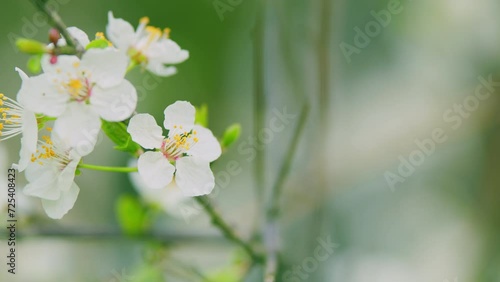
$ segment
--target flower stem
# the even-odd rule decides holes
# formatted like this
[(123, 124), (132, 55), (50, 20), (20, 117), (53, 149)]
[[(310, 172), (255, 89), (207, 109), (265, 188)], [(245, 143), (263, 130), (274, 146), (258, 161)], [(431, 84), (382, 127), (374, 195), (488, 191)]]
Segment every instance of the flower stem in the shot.
[(211, 219), (213, 225), (217, 227), (223, 234), (226, 238), (243, 248), (255, 263), (262, 263), (263, 259), (262, 255), (258, 254), (250, 244), (246, 242), (238, 236), (235, 232), (224, 220), (221, 216), (215, 209), (206, 196), (202, 196), (200, 197), (195, 197), (196, 201), (203, 207)]
[(86, 164), (80, 163), (78, 166), (78, 168), (82, 168), (92, 170), (104, 171), (109, 172), (113, 172), (128, 173), (137, 172), (139, 168), (135, 167), (115, 167), (101, 166)]

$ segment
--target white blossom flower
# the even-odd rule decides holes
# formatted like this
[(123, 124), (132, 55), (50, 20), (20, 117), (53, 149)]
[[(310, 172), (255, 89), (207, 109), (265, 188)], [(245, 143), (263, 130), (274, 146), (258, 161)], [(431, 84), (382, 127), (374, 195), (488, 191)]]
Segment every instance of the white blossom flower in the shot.
[(159, 76), (169, 76), (176, 73), (176, 68), (172, 66), (165, 66), (169, 65), (181, 63), (189, 57), (188, 51), (182, 50), (178, 44), (169, 38), (170, 29), (162, 30), (156, 27), (148, 26), (149, 18), (145, 17), (141, 18), (139, 25), (136, 30), (126, 21), (120, 18), (114, 18), (113, 14), (110, 10), (108, 16), (107, 35), (111, 42), (118, 48), (129, 55), (133, 62), (142, 66), (149, 71)]
[(80, 189), (74, 180), (77, 167), (82, 157), (76, 150), (69, 145), (71, 137), (65, 132), (58, 132), (54, 130), (51, 136), (42, 136), (42, 140), (39, 141), (37, 152), (32, 155), (31, 162), (26, 168), (25, 175), (28, 183), (24, 189), (24, 194), (30, 196), (42, 198), (42, 205), (47, 215), (54, 219), (60, 219), (74, 206)]
[(22, 172), (25, 169), (29, 162), (30, 157), (36, 150), (38, 135), (38, 123), (35, 114), (22, 106), (22, 101), (17, 102), (0, 93), (0, 141), (3, 141), (18, 135), (22, 135), (21, 141), (20, 160), (17, 169)]
[[(49, 62), (49, 56), (45, 56), (42, 61), (43, 74), (23, 80), (23, 84), (18, 94), (18, 98), (22, 100), (26, 108), (36, 113), (40, 113), (52, 117), (58, 117), (53, 128), (64, 127), (72, 132), (74, 136), (85, 135), (89, 142), (94, 142), (100, 129), (100, 118), (113, 122), (122, 121), (131, 116), (137, 106), (137, 92), (133, 85), (124, 78), (128, 60), (125, 55), (112, 48), (104, 49), (91, 49), (85, 52), (81, 60), (76, 56), (60, 55), (55, 65)], [(80, 142), (81, 138), (75, 137), (74, 141)], [(73, 147), (78, 144), (70, 143)]]
[(168, 137), (163, 137), (161, 128), (150, 114), (138, 114), (131, 118), (127, 131), (131, 134), (132, 140), (147, 149), (156, 149), (146, 152), (139, 157), (138, 164), (138, 172), (148, 187), (159, 189), (163, 188), (170, 184), (175, 176), (175, 182), (185, 196), (198, 196), (208, 194), (212, 191), (215, 185), (215, 180), (209, 164), (221, 155), (221, 146), (210, 130), (195, 124), (195, 109), (189, 102), (179, 101), (165, 108), (165, 117), (164, 126), (168, 131)]

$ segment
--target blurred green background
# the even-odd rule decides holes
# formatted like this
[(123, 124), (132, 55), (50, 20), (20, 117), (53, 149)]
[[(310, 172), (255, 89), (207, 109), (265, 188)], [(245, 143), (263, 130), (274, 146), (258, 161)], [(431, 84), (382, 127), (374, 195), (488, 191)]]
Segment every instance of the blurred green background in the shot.
[[(265, 123), (269, 124), (275, 110), (298, 115), (305, 100), (310, 100), (312, 110), (283, 194), (281, 223), (283, 267), (277, 281), (402, 282), (479, 282), (500, 281), (500, 102), (496, 86), (490, 96), (461, 118), (461, 125), (454, 129), (444, 115), (476, 92), (479, 76), (497, 81), (500, 41), (500, 2), (492, 0), (401, 0), (353, 1), (333, 0), (219, 1), (232, 7), (220, 18), (212, 0), (189, 1), (59, 0), (57, 8), (67, 25), (80, 27), (92, 37), (96, 32), (105, 31), (108, 10), (135, 25), (140, 17), (149, 15), (152, 25), (172, 28), (171, 38), (190, 53), (190, 59), (178, 66), (178, 75), (161, 79), (135, 69), (127, 77), (138, 89), (141, 101), (137, 111), (151, 113), (160, 122), (165, 107), (177, 100), (187, 100), (195, 105), (208, 104), (211, 130), (219, 137), (231, 123), (240, 122), (244, 131), (239, 144), (253, 137), (254, 52), (253, 33), (258, 8), (264, 2), (264, 81), (267, 104)], [(230, 278), (213, 278), (215, 282), (240, 281), (232, 277), (244, 277), (245, 281), (259, 281), (259, 269), (252, 269), (248, 275), (239, 275), (241, 251), (222, 238), (203, 214), (196, 214), (188, 220), (163, 214), (153, 223), (153, 231), (166, 235), (167, 246), (159, 246), (149, 240), (114, 236), (119, 227), (115, 214), (115, 201), (124, 193), (137, 195), (126, 175), (84, 171), (76, 180), (81, 190), (76, 206), (60, 221), (49, 220), (41, 210), (39, 200), (19, 196), (20, 242), (18, 249), (18, 275), (9, 275), (1, 262), (0, 281), (203, 281), (198, 272), (210, 277), (222, 271)], [(236, 160), (243, 170), (213, 199), (222, 214), (246, 238), (251, 238), (261, 207), (255, 196), (254, 162), (235, 145), (213, 165), (214, 174), (225, 169), (228, 162)], [(25, 68), (27, 56), (16, 51), (10, 38), (20, 36), (46, 41), (49, 26), (33, 24), (36, 11), (29, 1), (7, 1), (0, 19), (0, 91), (13, 98), (22, 83), (13, 67)], [(442, 128), (448, 138), (423, 160), (403, 182), (391, 187), (386, 178), (388, 172), (397, 174), (402, 161), (422, 150), (414, 142), (429, 139), (436, 128)], [(293, 120), (265, 146), (265, 188), (274, 183), (295, 126)], [(113, 145), (105, 136), (85, 163), (125, 166), (130, 159), (126, 154), (111, 150)], [(396, 5), (399, 12), (391, 14), (386, 26), (378, 25), (361, 47), (354, 42), (360, 37), (357, 27), (364, 31), (389, 5)], [(2, 153), (0, 162), (17, 162), (19, 143), (12, 139), (0, 145), (8, 147), (8, 153)], [(322, 262), (314, 253), (325, 237), (339, 246)], [(346, 57), (341, 49), (349, 43), (354, 53)], [(0, 243), (1, 256), (7, 253), (7, 244), (3, 239)], [(67, 233), (96, 233), (100, 236), (75, 236)]]

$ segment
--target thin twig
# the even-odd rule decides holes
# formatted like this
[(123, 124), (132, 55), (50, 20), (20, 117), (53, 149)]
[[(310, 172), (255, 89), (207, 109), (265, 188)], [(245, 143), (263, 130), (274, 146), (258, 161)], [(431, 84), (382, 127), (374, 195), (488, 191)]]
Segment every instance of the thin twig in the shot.
[(52, 26), (56, 28), (65, 39), (67, 46), (72, 47), (76, 49), (76, 53), (81, 53), (83, 50), (83, 48), (76, 39), (71, 36), (67, 30), (67, 27), (57, 12), (53, 10), (47, 5), (46, 6), (46, 1), (40, 0), (31, 0), (34, 6), (47, 15), (49, 21)]
[(238, 236), (235, 232), (232, 227), (229, 226), (211, 204), (209, 199), (205, 195), (200, 197), (194, 197), (197, 201), (205, 210), (211, 219), (213, 225), (217, 227), (223, 234), (227, 239), (233, 242), (243, 248), (251, 258), (254, 263), (262, 263), (263, 259), (262, 255), (258, 254), (250, 244), (246, 242)]
[(287, 150), (285, 159), (281, 167), (277, 178), (272, 188), (270, 201), (266, 213), (266, 226), (264, 232), (264, 236), (267, 253), (265, 282), (272, 282), (276, 281), (276, 278), (279, 261), (278, 260), (278, 249), (279, 233), (277, 224), (277, 220), (279, 215), (279, 204), (281, 193), (282, 193), (285, 181), (290, 171), (303, 132), (309, 114), (310, 106), (308, 100), (303, 105), (297, 126), (293, 134), (292, 140)]

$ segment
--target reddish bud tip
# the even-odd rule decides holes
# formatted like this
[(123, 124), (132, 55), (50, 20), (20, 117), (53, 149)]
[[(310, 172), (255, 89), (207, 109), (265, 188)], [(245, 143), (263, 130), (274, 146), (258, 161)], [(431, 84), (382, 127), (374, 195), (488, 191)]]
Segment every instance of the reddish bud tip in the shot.
[(58, 41), (60, 38), (60, 34), (58, 30), (54, 28), (51, 28), (49, 32), (49, 38), (50, 42), (56, 45)]
[(52, 65), (56, 64), (58, 59), (56, 55), (52, 55), (50, 59), (50, 64), (52, 64)]

